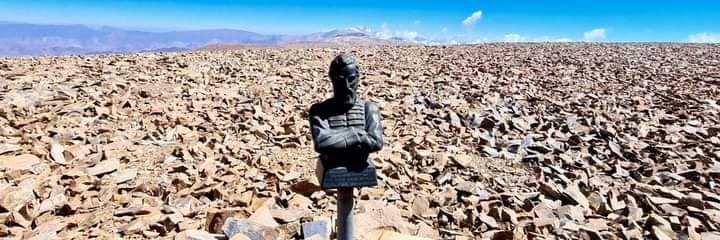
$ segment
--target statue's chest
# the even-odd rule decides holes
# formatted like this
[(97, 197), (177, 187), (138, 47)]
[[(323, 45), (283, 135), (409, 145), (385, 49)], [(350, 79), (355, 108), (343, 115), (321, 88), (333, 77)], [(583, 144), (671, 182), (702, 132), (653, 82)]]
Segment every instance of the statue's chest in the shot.
[(365, 129), (365, 109), (364, 104), (360, 103), (356, 103), (353, 107), (346, 112), (333, 115), (327, 117), (330, 128), (334, 129), (345, 128), (352, 128)]

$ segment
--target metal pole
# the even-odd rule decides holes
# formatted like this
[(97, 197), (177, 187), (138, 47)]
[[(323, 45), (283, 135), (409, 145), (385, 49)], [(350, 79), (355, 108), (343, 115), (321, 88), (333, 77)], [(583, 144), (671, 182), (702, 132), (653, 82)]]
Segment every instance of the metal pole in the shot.
[(354, 199), (353, 188), (339, 188), (337, 192), (337, 201), (338, 213), (336, 221), (337, 232), (336, 230), (338, 240), (353, 240), (353, 217)]

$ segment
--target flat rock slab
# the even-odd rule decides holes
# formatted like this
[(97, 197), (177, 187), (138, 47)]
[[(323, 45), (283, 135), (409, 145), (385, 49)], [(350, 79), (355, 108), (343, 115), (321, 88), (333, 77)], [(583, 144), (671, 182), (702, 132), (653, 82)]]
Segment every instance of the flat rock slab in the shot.
[(322, 239), (329, 240), (330, 238), (331, 228), (330, 223), (326, 220), (315, 220), (317, 221), (306, 222), (302, 224), (302, 235), (304, 239), (318, 239), (318, 240)]
[(22, 154), (15, 156), (10, 156), (6, 155), (0, 156), (0, 169), (15, 170), (26, 170), (30, 169), (34, 165), (40, 163), (40, 159), (36, 156), (31, 154)]
[(273, 228), (258, 224), (248, 220), (241, 220), (233, 218), (228, 218), (223, 227), (223, 232), (228, 238), (232, 238), (236, 235), (243, 235), (252, 240), (278, 239), (277, 232)]
[(98, 163), (92, 167), (86, 169), (87, 174), (90, 175), (100, 175), (108, 173), (115, 171), (120, 167), (120, 163), (119, 160), (115, 159), (108, 159), (110, 160), (105, 160)]

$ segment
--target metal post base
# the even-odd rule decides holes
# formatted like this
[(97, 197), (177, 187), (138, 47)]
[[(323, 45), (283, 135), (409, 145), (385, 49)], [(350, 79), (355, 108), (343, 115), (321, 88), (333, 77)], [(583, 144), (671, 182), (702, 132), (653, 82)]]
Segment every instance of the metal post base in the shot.
[(353, 188), (339, 188), (337, 192), (337, 201), (338, 213), (336, 221), (337, 235), (337, 240), (353, 240), (353, 217), (354, 199)]

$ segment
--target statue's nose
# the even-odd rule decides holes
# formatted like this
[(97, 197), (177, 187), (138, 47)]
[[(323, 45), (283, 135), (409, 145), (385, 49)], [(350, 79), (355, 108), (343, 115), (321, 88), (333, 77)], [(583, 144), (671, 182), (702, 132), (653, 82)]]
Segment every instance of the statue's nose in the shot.
[(354, 87), (357, 83), (357, 77), (353, 76), (350, 76), (346, 78), (346, 86), (350, 89), (354, 88)]

